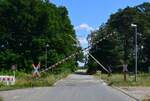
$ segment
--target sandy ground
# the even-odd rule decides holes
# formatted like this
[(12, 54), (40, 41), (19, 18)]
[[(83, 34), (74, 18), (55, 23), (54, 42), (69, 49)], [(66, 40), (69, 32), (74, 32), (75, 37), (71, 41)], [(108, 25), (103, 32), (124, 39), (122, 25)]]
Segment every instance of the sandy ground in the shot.
[(125, 90), (127, 93), (139, 99), (150, 99), (150, 87), (121, 87), (121, 89)]

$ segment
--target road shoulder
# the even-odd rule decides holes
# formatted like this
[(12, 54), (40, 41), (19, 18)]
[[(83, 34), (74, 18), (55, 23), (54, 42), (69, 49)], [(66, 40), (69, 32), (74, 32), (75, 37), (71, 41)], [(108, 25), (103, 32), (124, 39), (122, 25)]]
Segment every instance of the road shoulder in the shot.
[(128, 94), (132, 95), (137, 98), (140, 99), (150, 99), (150, 87), (119, 87), (122, 89), (128, 93)]

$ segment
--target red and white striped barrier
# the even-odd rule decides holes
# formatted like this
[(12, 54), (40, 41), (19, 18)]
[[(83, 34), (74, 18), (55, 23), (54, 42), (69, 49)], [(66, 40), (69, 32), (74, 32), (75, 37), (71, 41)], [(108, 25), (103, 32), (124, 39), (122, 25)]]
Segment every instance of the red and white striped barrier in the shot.
[(89, 49), (93, 46), (99, 43), (100, 42), (101, 42), (106, 39), (112, 36), (114, 33), (110, 33), (112, 34), (109, 34), (101, 39), (92, 44), (92, 46), (89, 46), (76, 52), (65, 58), (61, 60), (47, 68), (41, 71), (40, 73), (43, 72), (45, 72), (53, 68), (54, 68), (59, 65), (72, 58), (79, 54), (83, 51), (85, 51)]
[(0, 76), (0, 82), (1, 82), (7, 85), (14, 85), (15, 83), (15, 77), (13, 76)]

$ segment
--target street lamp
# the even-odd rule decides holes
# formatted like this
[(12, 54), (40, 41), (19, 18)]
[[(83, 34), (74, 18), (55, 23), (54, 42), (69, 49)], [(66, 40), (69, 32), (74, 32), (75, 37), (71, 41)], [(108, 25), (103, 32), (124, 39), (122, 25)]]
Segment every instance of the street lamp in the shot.
[(132, 25), (130, 26), (135, 28), (135, 81), (137, 81), (137, 55), (138, 51), (137, 48), (138, 50), (137, 39), (137, 25), (135, 24), (130, 24)]
[(1, 44), (1, 48), (4, 48), (6, 46), (2, 45)]
[(145, 47), (142, 45), (141, 48), (142, 49)]
[(47, 53), (49, 52), (47, 52), (49, 45), (50, 44), (46, 44), (45, 51), (45, 68), (47, 68)]

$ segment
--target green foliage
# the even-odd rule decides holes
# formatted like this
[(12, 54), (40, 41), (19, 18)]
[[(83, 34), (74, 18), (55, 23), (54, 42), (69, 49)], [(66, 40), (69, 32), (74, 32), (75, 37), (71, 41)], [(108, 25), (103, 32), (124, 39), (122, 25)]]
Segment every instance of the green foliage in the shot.
[[(134, 51), (135, 47), (135, 28), (131, 27), (132, 22), (133, 23), (137, 25), (138, 33), (138, 43), (139, 48), (138, 53), (138, 62), (140, 67), (143, 67), (144, 68), (139, 70), (144, 70), (145, 67), (148, 67), (150, 59), (150, 46), (149, 48), (150, 33), (149, 29), (150, 29), (150, 3), (143, 3), (143, 4), (133, 7), (128, 7), (124, 9), (119, 10), (116, 13), (112, 14), (106, 24), (101, 25), (99, 29), (99, 30), (92, 32), (91, 35), (92, 40), (91, 42), (92, 47), (90, 51), (92, 55), (100, 61), (103, 65), (107, 67), (107, 65), (111, 64), (114, 68), (114, 70), (118, 70), (119, 71), (123, 69), (119, 68), (121, 69), (118, 69), (118, 67), (122, 67), (121, 65), (125, 62), (129, 64), (129, 70), (133, 70), (134, 60), (135, 55)], [(108, 34), (113, 33), (113, 36), (110, 37), (99, 43), (95, 45), (92, 44), (93, 43), (108, 35)], [(98, 66), (91, 66), (92, 59), (90, 57), (88, 63), (90, 71), (95, 69), (94, 68), (100, 69), (99, 68)], [(145, 47), (142, 50), (141, 46)]]
[(0, 97), (0, 101), (3, 101), (3, 99), (4, 98)]
[[(17, 59), (18, 60), (19, 60), (20, 56), (21, 55), (17, 54), (14, 53), (10, 50), (7, 50), (0, 52), (0, 60), (1, 68), (7, 67), (7, 69), (10, 69), (11, 65), (11, 64), (15, 64)], [(18, 62), (19, 62), (20, 61), (18, 61)]]
[[(71, 35), (76, 39), (75, 32), (68, 16), (68, 12), (66, 8), (64, 7), (57, 7), (53, 4), (48, 2), (49, 1), (45, 2), (42, 0), (14, 0), (16, 1), (8, 0), (0, 0), (0, 68), (3, 69), (8, 69), (13, 64), (17, 64), (17, 68), (20, 70), (24, 69), (22, 70), (30, 71), (31, 65), (33, 63), (38, 63), (40, 60), (42, 64), (42, 67), (45, 67), (45, 56), (46, 44), (49, 44), (49, 47), (47, 47), (48, 55), (48, 66), (53, 64), (65, 57), (73, 53), (78, 48), (75, 44), (75, 42), (67, 35)], [(72, 68), (76, 64), (72, 64), (71, 67)], [(71, 61), (75, 61), (77, 60), (73, 60)]]
[(150, 101), (150, 99), (143, 99), (145, 100), (141, 100), (144, 101)]

